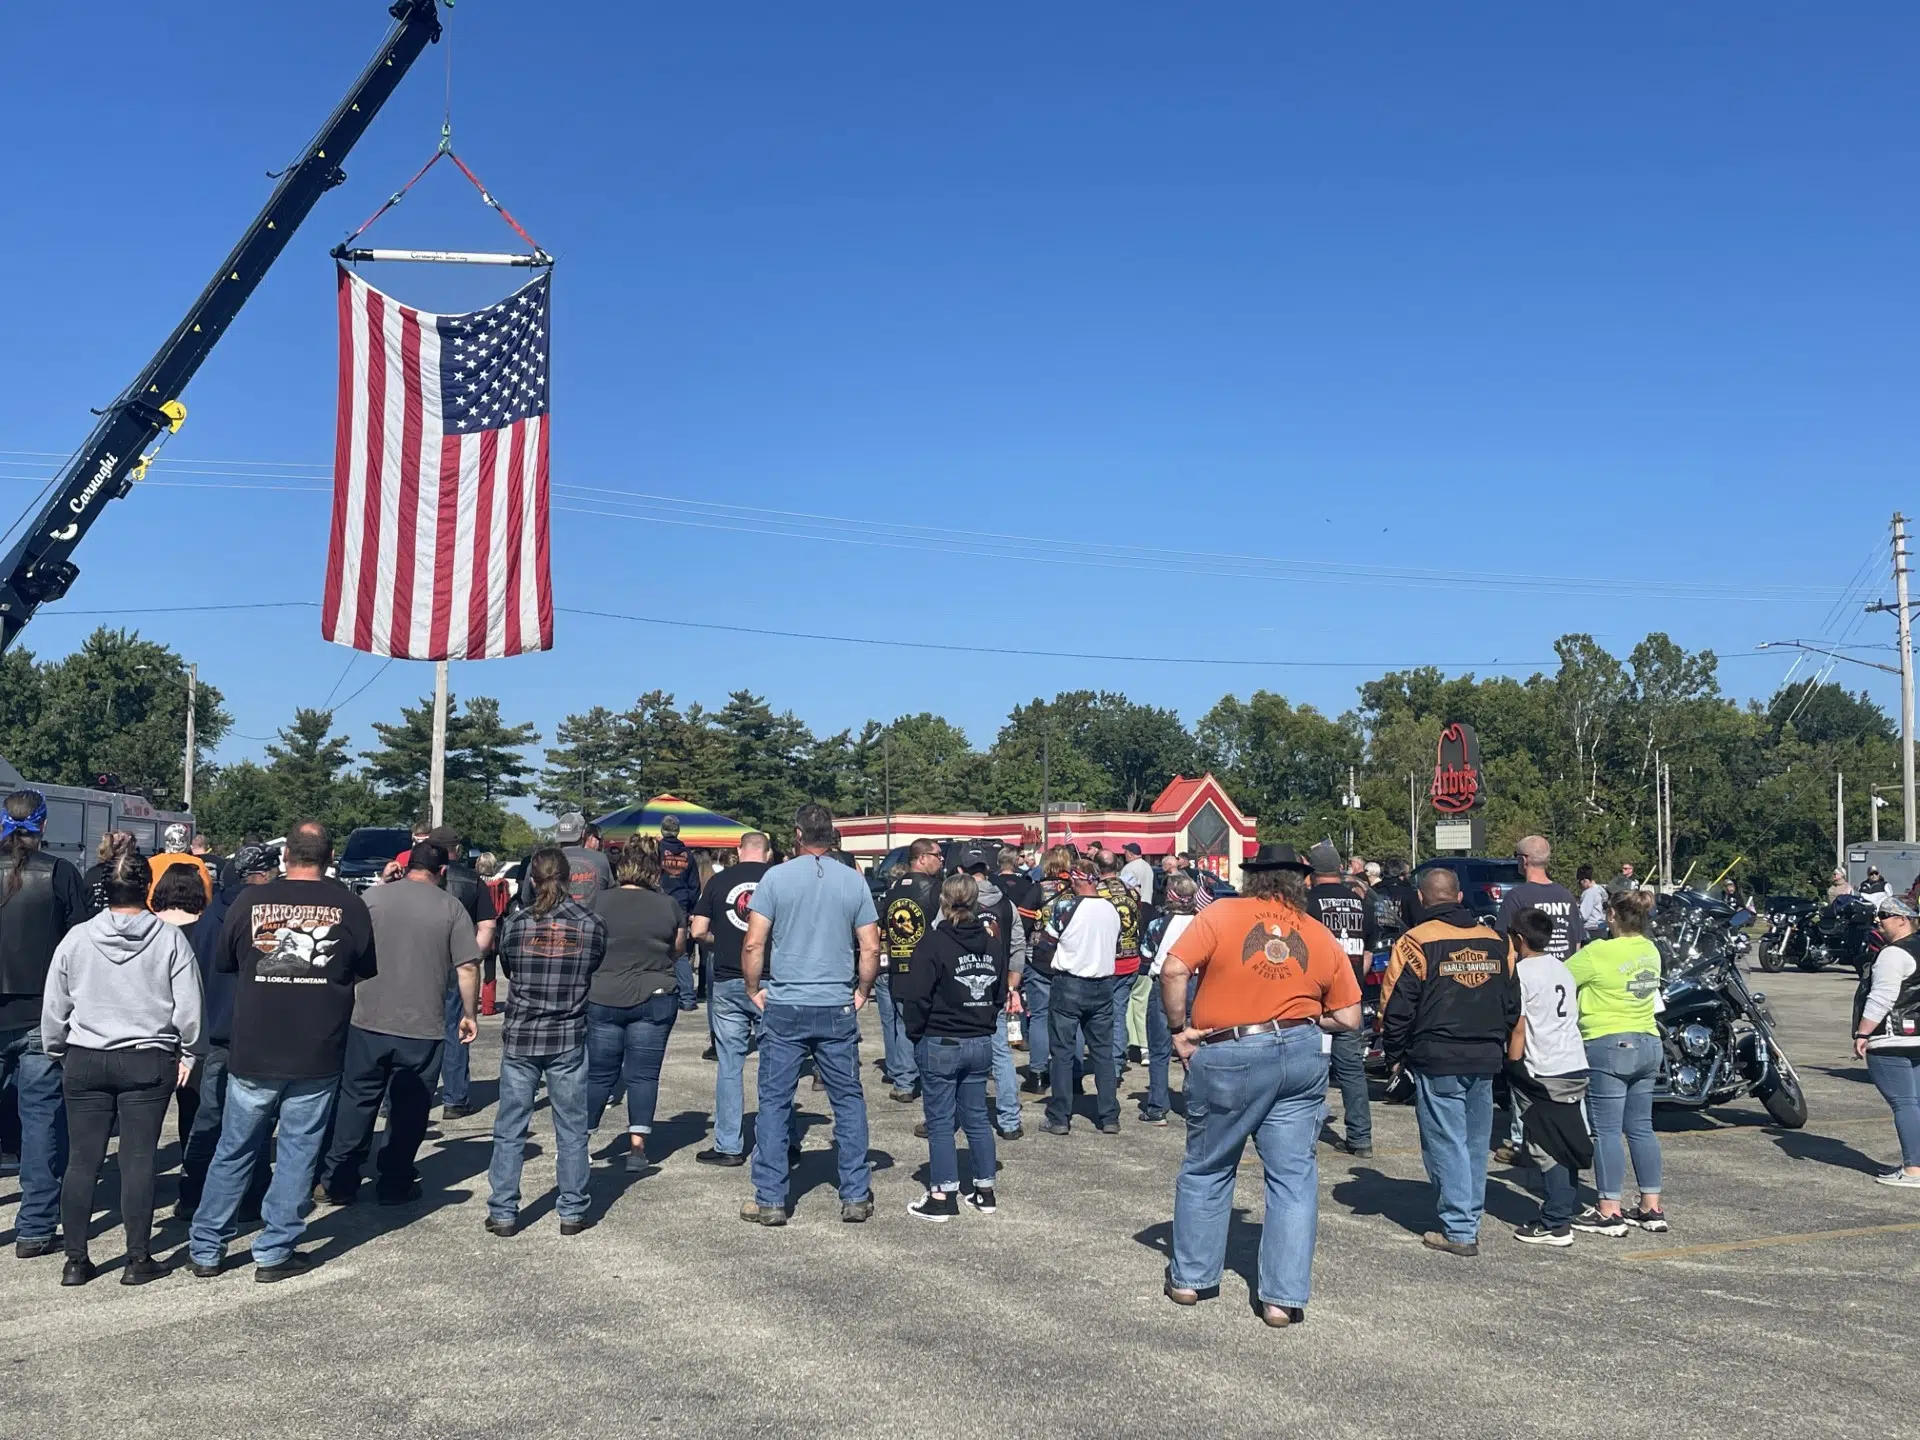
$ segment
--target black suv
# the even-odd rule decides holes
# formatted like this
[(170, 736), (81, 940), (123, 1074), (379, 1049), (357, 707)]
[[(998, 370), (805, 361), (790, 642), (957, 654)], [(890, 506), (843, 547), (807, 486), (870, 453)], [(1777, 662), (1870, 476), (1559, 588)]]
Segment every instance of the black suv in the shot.
[(1519, 863), (1513, 859), (1495, 859), (1475, 857), (1433, 858), (1418, 865), (1413, 876), (1416, 886), (1422, 874), (1435, 869), (1451, 869), (1458, 875), (1464, 904), (1475, 912), (1482, 922), (1491, 926), (1509, 889), (1522, 883), (1524, 877)]
[(340, 852), (336, 868), (337, 877), (350, 888), (357, 891), (367, 889), (377, 881), (387, 864), (411, 845), (411, 830), (407, 827), (359, 827), (352, 832)]

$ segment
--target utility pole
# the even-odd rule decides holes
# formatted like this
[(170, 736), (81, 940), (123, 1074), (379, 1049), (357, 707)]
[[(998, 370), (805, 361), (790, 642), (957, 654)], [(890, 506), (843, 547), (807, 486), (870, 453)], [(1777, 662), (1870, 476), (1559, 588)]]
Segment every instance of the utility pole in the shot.
[(1042, 819), (1042, 855), (1050, 846), (1050, 711), (1043, 716), (1041, 815)]
[(1870, 840), (1877, 845), (1880, 839), (1879, 828), (1879, 810), (1888, 803), (1877, 793), (1887, 786), (1877, 783), (1869, 785)]
[(1409, 867), (1418, 865), (1418, 817), (1417, 794), (1417, 772), (1409, 772)]
[(449, 662), (442, 660), (436, 664), (435, 696), (432, 726), (432, 742), (429, 786), (430, 824), (436, 828), (444, 824), (445, 779), (449, 694)]
[(885, 847), (883, 854), (892, 852), (893, 810), (891, 799), (890, 776), (890, 744), (891, 732), (890, 727), (883, 733), (883, 797), (886, 816)]
[(1660, 751), (1655, 752), (1655, 785), (1656, 821), (1655, 885), (1657, 890), (1664, 889), (1667, 877), (1665, 827), (1664, 772), (1664, 762)]
[(1846, 868), (1845, 847), (1844, 784), (1843, 772), (1836, 770), (1836, 856), (1835, 869), (1844, 872)]
[(1904, 840), (1911, 845), (1916, 840), (1915, 743), (1915, 702), (1908, 580), (1909, 573), (1906, 526), (1903, 514), (1896, 512), (1893, 518), (1893, 541), (1901, 688)]
[(183, 788), (184, 808), (191, 812), (194, 802), (194, 783), (196, 763), (197, 662), (189, 664), (185, 743)]

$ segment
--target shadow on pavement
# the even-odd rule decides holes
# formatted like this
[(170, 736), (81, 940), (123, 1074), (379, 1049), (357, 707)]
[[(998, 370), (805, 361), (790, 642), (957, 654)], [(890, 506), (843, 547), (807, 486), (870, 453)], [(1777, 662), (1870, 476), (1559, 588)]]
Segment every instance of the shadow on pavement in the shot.
[(1787, 1156), (1876, 1176), (1889, 1167), (1888, 1163), (1876, 1161), (1843, 1140), (1802, 1131), (1782, 1131), (1770, 1133), (1769, 1138)]

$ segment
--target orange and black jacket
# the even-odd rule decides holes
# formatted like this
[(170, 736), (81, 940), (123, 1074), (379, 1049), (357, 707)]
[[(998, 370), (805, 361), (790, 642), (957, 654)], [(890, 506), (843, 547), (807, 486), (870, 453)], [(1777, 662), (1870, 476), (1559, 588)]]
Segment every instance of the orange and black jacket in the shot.
[(1521, 1013), (1519, 987), (1505, 941), (1462, 905), (1434, 912), (1396, 941), (1383, 983), (1383, 1049), (1387, 1060), (1432, 1075), (1494, 1075), (1501, 1071), (1507, 1040)]

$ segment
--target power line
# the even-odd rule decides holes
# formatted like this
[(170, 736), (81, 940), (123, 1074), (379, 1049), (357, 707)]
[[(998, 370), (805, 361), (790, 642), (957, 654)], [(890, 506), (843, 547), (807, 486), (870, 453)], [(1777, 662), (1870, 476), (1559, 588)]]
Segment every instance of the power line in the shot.
[[(1496, 593), (1557, 593), (1601, 597), (1619, 596), (1722, 601), (1830, 601), (1837, 611), (1847, 605), (1862, 576), (1859, 571), (1844, 590), (1809, 586), (1732, 587), (1670, 580), (1444, 571), (1165, 548), (986, 531), (971, 531), (688, 499), (645, 492), (557, 483), (554, 488), (561, 512), (726, 532), (1019, 562), (1184, 574), (1203, 568), (1211, 576), (1285, 583), (1367, 583), (1419, 589), (1480, 590)], [(200, 487), (328, 492), (328, 484), (289, 483), (321, 480), (332, 468), (312, 462), (188, 462), (184, 457), (165, 473), (207, 475), (221, 482)], [(311, 470), (313, 475), (238, 469), (246, 463), (274, 466), (278, 471)], [(229, 464), (232, 469), (192, 470), (189, 465)], [(186, 482), (151, 480), (143, 482), (190, 488)]]
[(1245, 659), (1187, 656), (1152, 656), (1014, 649), (1003, 647), (802, 632), (619, 613), (573, 607), (556, 607), (560, 613), (677, 628), (698, 629), (767, 637), (943, 652), (1147, 664), (1308, 668), (1375, 668), (1385, 671), (1429, 666), (1445, 669), (1502, 669), (1539, 667), (1552, 661), (1400, 662), (1313, 660)]

